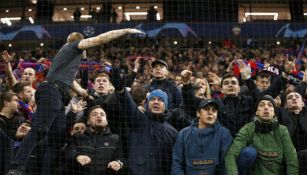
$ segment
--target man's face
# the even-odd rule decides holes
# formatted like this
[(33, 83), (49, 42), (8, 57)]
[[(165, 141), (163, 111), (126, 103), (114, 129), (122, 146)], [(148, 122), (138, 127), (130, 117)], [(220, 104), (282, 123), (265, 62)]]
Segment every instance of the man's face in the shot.
[(151, 113), (156, 114), (160, 114), (164, 113), (166, 109), (165, 110), (165, 105), (163, 101), (160, 97), (153, 97), (149, 100), (148, 104), (148, 108)]
[(18, 128), (15, 135), (16, 139), (23, 139), (28, 133), (31, 129), (31, 125), (28, 123), (22, 123)]
[(176, 76), (174, 81), (176, 85), (178, 85), (182, 84), (182, 77), (180, 76)]
[(256, 86), (262, 91), (264, 91), (268, 89), (270, 85), (270, 78), (268, 77), (262, 77), (264, 78), (260, 77), (257, 77), (256, 80)]
[(167, 70), (166, 66), (165, 66), (161, 64), (156, 64), (153, 68), (153, 72), (152, 74), (155, 78), (160, 79), (164, 79), (166, 78), (168, 74), (168, 70)]
[(12, 101), (6, 102), (5, 103), (5, 107), (6, 107), (12, 112), (17, 112), (18, 110), (18, 97), (17, 96), (13, 96), (11, 100)]
[(206, 106), (202, 108), (197, 112), (197, 116), (199, 117), (199, 126), (209, 127), (213, 125), (216, 122), (218, 110), (217, 110), (216, 106), (212, 105), (207, 105), (209, 106)]
[(71, 135), (74, 135), (78, 133), (79, 134), (83, 134), (84, 133), (86, 129), (86, 125), (82, 122), (78, 122), (80, 123), (75, 123), (73, 126), (72, 130), (71, 131)]
[(116, 59), (115, 61), (114, 59), (114, 63), (113, 66), (119, 68), (121, 63), (120, 64), (120, 60)]
[(108, 93), (110, 89), (110, 82), (106, 77), (102, 76), (101, 77), (97, 77), (94, 82), (94, 89), (97, 93), (102, 94), (108, 94)]
[(299, 93), (295, 92), (291, 92), (293, 93), (289, 93), (286, 98), (286, 107), (291, 110), (295, 110), (299, 109), (300, 110), (304, 107), (304, 103), (302, 99), (302, 97)]
[(100, 128), (105, 128), (108, 124), (105, 111), (101, 108), (95, 108), (97, 109), (92, 110), (89, 115), (88, 124), (91, 128), (95, 129)]
[(257, 107), (256, 115), (262, 120), (265, 121), (272, 121), (273, 117), (275, 116), (275, 112), (273, 104), (269, 101), (267, 100), (263, 100), (261, 101), (260, 101)]
[(28, 86), (25, 86), (23, 89), (23, 90), (20, 94), (19, 96), (21, 98), (19, 99), (26, 103), (29, 103), (33, 95), (32, 87)]
[(26, 68), (23, 72), (21, 78), (21, 82), (24, 83), (24, 82), (26, 83), (30, 83), (32, 86), (32, 84), (35, 80), (36, 79), (35, 74), (35, 70), (31, 68)]
[(238, 80), (234, 77), (228, 77), (230, 78), (225, 78), (222, 83), (222, 93), (226, 96), (237, 96), (239, 92), (240, 89)]

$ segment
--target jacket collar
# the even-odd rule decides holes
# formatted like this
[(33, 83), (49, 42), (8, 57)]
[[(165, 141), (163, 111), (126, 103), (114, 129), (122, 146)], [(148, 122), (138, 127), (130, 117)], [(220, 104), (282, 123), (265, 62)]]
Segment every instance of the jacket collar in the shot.
[(154, 114), (148, 111), (148, 110), (147, 108), (145, 114), (151, 119), (155, 121), (162, 122), (166, 121), (166, 120), (170, 114), (169, 114), (168, 110), (165, 110), (165, 112), (161, 114), (157, 115), (158, 114)]
[(107, 126), (108, 127), (101, 129), (93, 131), (89, 129), (91, 128), (88, 127), (85, 132), (86, 133), (90, 135), (94, 134), (105, 135), (111, 134), (111, 131), (109, 127)]
[(196, 134), (200, 136), (204, 136), (209, 135), (213, 132), (215, 132), (216, 129), (220, 126), (217, 120), (211, 127), (203, 128), (198, 128), (198, 120), (193, 120), (195, 121), (192, 121), (191, 127), (192, 133)]

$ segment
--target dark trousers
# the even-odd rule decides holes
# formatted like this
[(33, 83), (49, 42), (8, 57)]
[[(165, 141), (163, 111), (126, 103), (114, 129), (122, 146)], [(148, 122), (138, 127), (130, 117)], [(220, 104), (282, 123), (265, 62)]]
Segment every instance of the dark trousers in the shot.
[(302, 151), (298, 151), (299, 165), (300, 173), (298, 174), (303, 175), (307, 175), (307, 150), (300, 150)]
[(251, 146), (247, 146), (242, 149), (239, 156), (237, 164), (238, 164), (239, 175), (247, 175), (249, 174), (249, 170), (253, 167), (256, 161), (257, 157), (257, 152), (256, 148), (255, 148)]
[[(54, 153), (59, 152), (55, 150), (60, 150), (61, 146), (64, 145), (65, 139), (66, 122), (64, 109), (65, 109), (63, 102), (62, 96), (58, 87), (54, 85), (47, 82), (43, 82), (38, 88), (35, 94), (35, 98), (37, 106), (37, 110), (33, 120), (32, 128), (26, 137), (24, 138), (21, 146), (18, 150), (12, 163), (12, 167), (26, 168), (27, 163), (31, 153), (37, 145), (40, 140), (47, 136), (48, 138), (48, 144), (47, 153), (44, 157), (43, 169), (45, 173), (47, 171), (49, 172), (43, 174), (53, 174), (51, 170), (52, 165), (57, 155), (53, 154)], [(51, 157), (50, 152), (52, 155)]]

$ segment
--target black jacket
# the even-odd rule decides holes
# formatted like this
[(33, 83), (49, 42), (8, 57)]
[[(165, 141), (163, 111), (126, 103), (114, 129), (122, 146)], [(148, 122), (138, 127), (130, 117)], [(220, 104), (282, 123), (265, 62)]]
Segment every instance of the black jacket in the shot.
[(17, 129), (22, 121), (24, 121), (24, 119), (19, 113), (15, 113), (11, 118), (7, 118), (4, 116), (0, 114), (0, 130), (1, 130), (10, 138), (14, 138), (16, 133)]
[[(22, 140), (16, 140), (10, 137), (0, 129), (0, 174), (6, 174), (10, 167), (11, 162), (15, 155), (19, 147), (22, 142)], [(47, 142), (46, 143), (47, 139), (42, 139), (35, 148), (33, 152), (32, 152), (27, 165), (27, 170), (26, 174), (29, 175), (40, 175), (41, 173), (42, 162)]]
[(243, 126), (247, 123), (251, 121), (252, 121), (254, 114), (254, 109), (253, 98), (248, 96), (245, 96), (241, 95), (243, 96), (230, 97), (218, 98), (217, 101), (219, 105), (219, 109), (218, 118), (220, 123), (230, 131), (233, 137), (237, 136), (236, 135)]
[[(94, 175), (98, 174), (100, 175), (111, 174), (114, 172), (107, 168), (109, 162), (120, 160), (123, 161), (122, 158), (120, 138), (117, 134), (112, 134), (109, 129), (105, 129), (97, 132), (92, 132), (88, 130), (83, 134), (79, 134), (74, 137), (70, 149), (69, 158), (75, 161), (75, 170), (74, 174), (83, 174)], [(76, 161), (76, 157), (80, 155), (86, 155), (90, 157), (91, 163), (87, 165), (83, 166)]]
[[(303, 108), (301, 112), (298, 114), (297, 115), (292, 112), (291, 112), (286, 108), (281, 108), (280, 111), (280, 123), (288, 128), (289, 133), (295, 146), (298, 152), (299, 150), (300, 152), (300, 148), (305, 147), (302, 149), (307, 149), (307, 109), (305, 108)], [(301, 133), (305, 136), (304, 139), (296, 139), (297, 134), (296, 132), (298, 128), (300, 130), (304, 133)], [(300, 128), (297, 127), (302, 127)]]
[[(114, 134), (118, 134), (122, 137), (124, 136), (126, 132), (125, 127), (126, 129), (125, 123), (123, 120), (123, 114), (121, 110), (122, 106), (121, 108), (117, 94), (113, 93), (110, 93), (106, 95), (100, 95), (94, 92), (95, 91), (90, 91), (90, 93), (89, 94), (93, 96), (95, 100), (88, 100), (87, 103), (87, 109), (85, 112), (85, 116), (88, 116), (88, 110), (92, 107), (98, 105), (104, 109), (108, 117), (108, 124), (110, 129)], [(85, 121), (87, 120), (86, 118)]]

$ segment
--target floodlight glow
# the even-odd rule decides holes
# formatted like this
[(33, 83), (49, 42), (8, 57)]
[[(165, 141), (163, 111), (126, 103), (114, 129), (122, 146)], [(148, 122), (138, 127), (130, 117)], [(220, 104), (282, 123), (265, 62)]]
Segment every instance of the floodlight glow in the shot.
[(0, 18), (0, 19), (3, 24), (8, 24), (6, 25), (10, 26), (12, 25), (11, 21), (16, 21), (21, 20), (21, 17), (11, 17), (7, 18)]
[(34, 21), (32, 17), (30, 17), (28, 18), (31, 24), (34, 24)]
[(245, 17), (252, 16), (274, 16), (274, 18), (272, 19), (277, 20), (278, 18), (278, 13), (274, 12), (246, 12), (245, 15)]
[(159, 13), (157, 13), (156, 16), (156, 20), (159, 20), (157, 21), (161, 20), (161, 17)]
[[(92, 18), (92, 15), (81, 15), (80, 18), (85, 18), (83, 19)], [(73, 19), (75, 17), (71, 16), (69, 16)]]
[(132, 15), (133, 16), (143, 16), (149, 14), (146, 12), (125, 12), (125, 14), (127, 21), (130, 21), (131, 20), (130, 16)]

